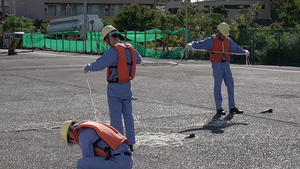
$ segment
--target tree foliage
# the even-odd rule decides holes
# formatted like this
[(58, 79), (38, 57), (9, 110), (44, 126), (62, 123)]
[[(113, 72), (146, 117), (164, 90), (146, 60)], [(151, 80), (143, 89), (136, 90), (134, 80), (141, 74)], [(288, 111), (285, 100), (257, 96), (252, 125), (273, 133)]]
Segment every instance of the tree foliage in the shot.
[(299, 16), (300, 14), (300, 1), (298, 0), (284, 0), (286, 1), (278, 0), (267, 0), (270, 2), (272, 9), (274, 9), (276, 12), (279, 18), (279, 20), (273, 22), (285, 24), (283, 25), (288, 26), (291, 28), (297, 28), (299, 24), (300, 20)]
[[(281, 29), (287, 26), (294, 29), (300, 28), (299, 24), (300, 8), (300, 0), (288, 0), (284, 1), (280, 0), (267, 0), (271, 3), (272, 9), (275, 9), (280, 19), (275, 21), (269, 26), (265, 26), (254, 24), (259, 14), (262, 7), (258, 4), (254, 4), (252, 8), (242, 8), (239, 10), (240, 14), (236, 15), (235, 19), (228, 18), (229, 10), (222, 5), (214, 6), (212, 8), (212, 13), (207, 17), (203, 17), (206, 9), (202, 9), (195, 5), (190, 3), (187, 8), (188, 14), (188, 30), (193, 30), (197, 31), (206, 30), (212, 30), (216, 29), (217, 25), (222, 22), (227, 22), (231, 28), (236, 30), (257, 29)], [(186, 9), (184, 1), (181, 6), (175, 15), (167, 11), (163, 13), (145, 6), (140, 6), (136, 4), (128, 5), (124, 6), (124, 8), (113, 20), (113, 24), (121, 30), (147, 30), (151, 29), (172, 30), (177, 30), (185, 28), (186, 18)]]
[(33, 20), (30, 19), (26, 17), (18, 17), (14, 15), (12, 15), (7, 18), (2, 26), (3, 26), (3, 31), (6, 32), (14, 32), (18, 31), (27, 32), (31, 32), (35, 30), (34, 23), (33, 25)]
[(258, 14), (259, 14), (262, 7), (258, 3), (253, 5), (254, 9), (254, 10), (249, 9), (251, 8), (244, 8), (242, 5), (241, 7), (240, 11), (239, 9), (240, 15), (236, 15), (236, 20), (238, 27), (237, 25), (238, 30), (245, 30), (250, 28), (254, 26), (254, 22), (257, 18)]
[(224, 7), (224, 5), (215, 5), (217, 6), (213, 6), (212, 9), (212, 13), (219, 14), (221, 14), (224, 18), (228, 18), (228, 16), (229, 10)]
[(295, 28), (298, 23), (299, 23), (300, 7), (296, 5), (296, 1), (294, 0), (287, 0), (287, 2), (283, 5), (285, 10), (280, 13), (279, 16), (283, 21), (284, 23), (288, 25), (292, 28)]
[(119, 13), (117, 15), (114, 19), (114, 24), (118, 29), (119, 31), (130, 30), (146, 30), (155, 28), (159, 21), (158, 20), (158, 11), (154, 10), (147, 6), (140, 6), (136, 4), (131, 4), (133, 5), (125, 5), (123, 10)]

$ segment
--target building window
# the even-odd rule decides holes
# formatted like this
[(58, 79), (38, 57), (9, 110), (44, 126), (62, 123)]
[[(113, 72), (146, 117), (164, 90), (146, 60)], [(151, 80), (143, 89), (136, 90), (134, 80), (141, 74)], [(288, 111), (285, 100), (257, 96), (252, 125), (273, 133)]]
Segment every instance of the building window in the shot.
[(105, 15), (105, 5), (91, 5), (91, 14), (98, 15), (100, 17), (106, 16)]
[(84, 6), (81, 4), (72, 4), (71, 6), (72, 16), (81, 15), (83, 15), (83, 10)]
[(244, 8), (245, 9), (250, 8), (250, 5), (225, 5), (223, 6), (227, 9), (239, 9)]
[(61, 5), (59, 4), (47, 4), (45, 9), (47, 13), (48, 16), (61, 16)]
[(176, 14), (179, 8), (169, 8), (169, 12), (172, 14)]
[(123, 8), (123, 6), (121, 5), (114, 5), (114, 16), (118, 14)]
[(205, 12), (203, 13), (210, 13), (210, 5), (204, 5), (204, 8)]

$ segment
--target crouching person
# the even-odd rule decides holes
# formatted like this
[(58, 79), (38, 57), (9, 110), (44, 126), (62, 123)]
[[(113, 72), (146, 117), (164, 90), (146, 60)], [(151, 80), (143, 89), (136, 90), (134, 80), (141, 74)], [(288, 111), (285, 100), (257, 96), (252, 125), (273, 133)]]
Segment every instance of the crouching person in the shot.
[(63, 140), (67, 142), (70, 145), (79, 144), (82, 154), (82, 158), (77, 161), (76, 166), (79, 169), (131, 169), (133, 165), (133, 160), (132, 155), (130, 149), (128, 145), (129, 143), (128, 139), (121, 134), (114, 128), (106, 124), (98, 122), (88, 121), (83, 122), (79, 124), (76, 120), (64, 122), (60, 129), (60, 134)]

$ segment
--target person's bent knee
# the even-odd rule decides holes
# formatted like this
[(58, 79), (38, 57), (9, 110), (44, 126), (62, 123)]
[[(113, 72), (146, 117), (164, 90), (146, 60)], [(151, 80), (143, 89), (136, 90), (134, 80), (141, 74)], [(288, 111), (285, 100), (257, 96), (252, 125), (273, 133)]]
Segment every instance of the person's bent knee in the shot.
[(86, 166), (84, 161), (82, 157), (81, 159), (77, 160), (76, 164), (76, 168), (79, 169), (85, 169), (85, 165)]

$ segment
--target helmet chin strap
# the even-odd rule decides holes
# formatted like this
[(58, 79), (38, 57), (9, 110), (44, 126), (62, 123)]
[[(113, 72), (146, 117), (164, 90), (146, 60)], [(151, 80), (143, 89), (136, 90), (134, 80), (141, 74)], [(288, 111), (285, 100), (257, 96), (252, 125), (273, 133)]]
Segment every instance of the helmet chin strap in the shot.
[(105, 39), (106, 43), (107, 43), (110, 45), (108, 46), (112, 46), (109, 40), (108, 35), (107, 35)]
[(69, 128), (71, 131), (79, 125), (76, 123), (72, 124), (74, 123), (72, 123)]
[[(225, 40), (220, 36), (222, 35), (219, 31), (217, 34), (217, 38), (222, 41)], [(223, 34), (223, 36), (224, 36), (224, 35)]]

